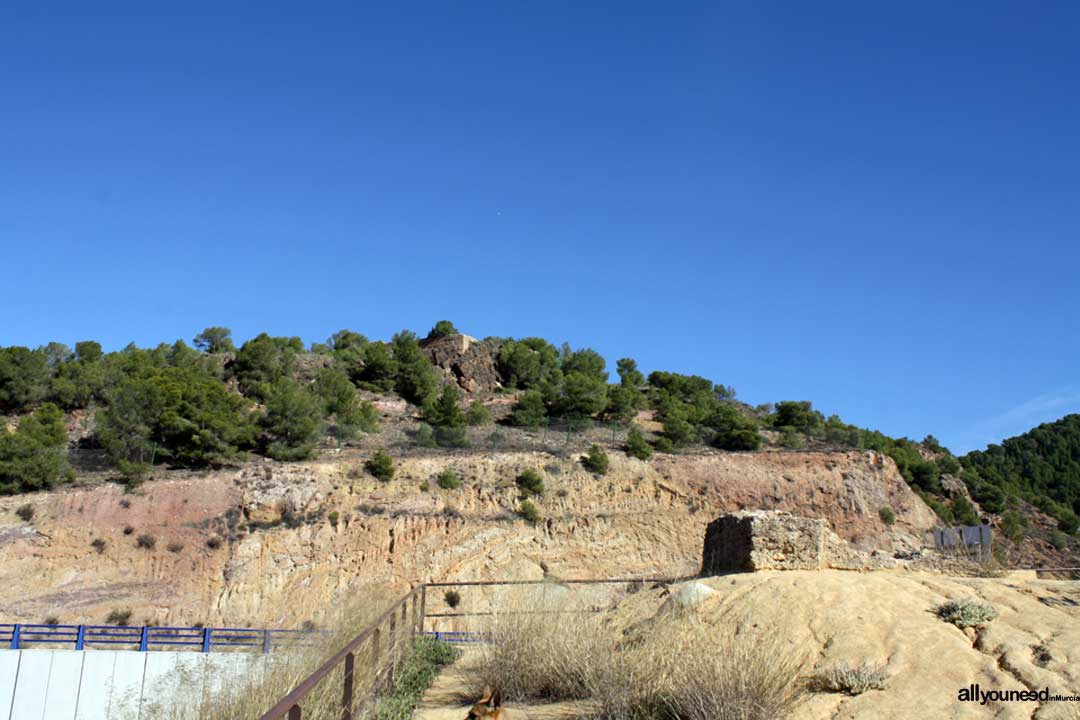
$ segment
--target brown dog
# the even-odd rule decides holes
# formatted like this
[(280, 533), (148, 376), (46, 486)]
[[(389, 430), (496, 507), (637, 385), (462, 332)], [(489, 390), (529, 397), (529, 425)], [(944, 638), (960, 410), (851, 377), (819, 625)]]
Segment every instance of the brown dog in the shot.
[(506, 710), (500, 707), (501, 703), (501, 699), (498, 693), (493, 695), (490, 686), (486, 686), (482, 698), (475, 703), (467, 716), (466, 720), (477, 720), (481, 719), (494, 720), (510, 720)]

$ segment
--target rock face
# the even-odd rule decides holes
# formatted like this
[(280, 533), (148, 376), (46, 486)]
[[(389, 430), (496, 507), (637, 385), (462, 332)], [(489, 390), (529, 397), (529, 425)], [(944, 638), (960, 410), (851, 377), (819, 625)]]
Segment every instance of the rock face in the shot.
[(825, 538), (826, 532), (825, 521), (819, 518), (806, 518), (776, 511), (748, 511), (722, 516), (708, 525), (704, 544), (701, 574), (705, 576), (735, 571), (780, 570), (807, 570), (820, 569), (826, 566)]
[(487, 341), (479, 341), (467, 335), (457, 334), (435, 339), (425, 343), (424, 350), (430, 358), (433, 364), (462, 389), (470, 393), (490, 393), (501, 387), (501, 380), (497, 368), (498, 347), (495, 343)]
[[(748, 508), (779, 509), (825, 519), (860, 559), (875, 549), (889, 559), (897, 549), (917, 545), (934, 523), (934, 516), (910, 490), (890, 460), (866, 453), (719, 453), (655, 457), (644, 463), (609, 447), (611, 466), (607, 476), (598, 479), (582, 467), (578, 453), (393, 451), (397, 471), (392, 482), (381, 482), (362, 471), (368, 451), (346, 449), (306, 463), (253, 462), (238, 468), (203, 472), (164, 472), (129, 494), (112, 482), (0, 499), (0, 622), (39, 622), (53, 614), (63, 622), (101, 623), (112, 610), (133, 610), (132, 623), (296, 626), (371, 585), (395, 594), (420, 581), (455, 580), (686, 576), (699, 572), (705, 527), (721, 514)], [(527, 467), (541, 471), (547, 492), (535, 500), (543, 519), (533, 526), (515, 516), (519, 491), (513, 479)], [(458, 490), (439, 489), (434, 478), (449, 467), (465, 480)], [(884, 503), (896, 510), (896, 524), (886, 527), (877, 514)], [(36, 509), (32, 522), (23, 522), (14, 512), (25, 503)], [(157, 538), (153, 549), (139, 548), (135, 540), (144, 533)], [(446, 611), (435, 597), (431, 610)]]

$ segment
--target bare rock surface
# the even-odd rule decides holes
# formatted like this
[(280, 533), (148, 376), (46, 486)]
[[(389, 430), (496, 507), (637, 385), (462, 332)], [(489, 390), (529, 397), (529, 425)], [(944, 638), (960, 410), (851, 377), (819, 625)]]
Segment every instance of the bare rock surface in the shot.
[[(705, 526), (722, 513), (749, 508), (781, 509), (823, 519), (861, 553), (877, 550), (887, 556), (933, 527), (933, 515), (909, 489), (890, 460), (868, 453), (718, 453), (656, 457), (645, 463), (610, 448), (611, 470), (600, 479), (582, 468), (579, 457), (537, 452), (430, 452), (396, 457), (397, 472), (391, 483), (380, 482), (362, 470), (367, 452), (345, 450), (308, 462), (284, 464), (257, 460), (238, 468), (201, 472), (163, 472), (131, 493), (112, 482), (0, 499), (0, 567), (4, 568), (0, 594), (2, 621), (38, 622), (52, 615), (64, 622), (101, 623), (112, 610), (133, 610), (132, 623), (297, 626), (370, 584), (399, 592), (420, 581), (495, 579), (691, 576), (699, 571)], [(542, 471), (547, 492), (535, 501), (543, 518), (534, 527), (515, 516), (519, 492), (513, 480), (526, 467)], [(439, 490), (434, 478), (449, 467), (465, 480), (458, 490)], [(896, 525), (885, 526), (877, 515), (882, 503), (896, 510)], [(32, 522), (20, 521), (14, 510), (27, 503), (36, 510)], [(137, 548), (135, 539), (144, 534), (156, 538), (154, 549)]]

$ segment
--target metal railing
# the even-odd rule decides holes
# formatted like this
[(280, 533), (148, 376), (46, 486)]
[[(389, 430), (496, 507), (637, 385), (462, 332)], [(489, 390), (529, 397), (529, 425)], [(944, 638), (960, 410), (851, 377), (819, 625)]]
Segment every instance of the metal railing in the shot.
[[(419, 585), (393, 604), (388, 610), (261, 716), (258, 720), (302, 720), (304, 702), (322, 681), (342, 666), (341, 720), (353, 720), (359, 700), (368, 700), (381, 689), (392, 684), (395, 671), (404, 656), (400, 647), (418, 635), (431, 636), (449, 642), (481, 642), (485, 639), (482, 633), (463, 631), (425, 631), (426, 618), (461, 617), (491, 615), (490, 611), (443, 613), (427, 613), (427, 592), (433, 588), (482, 587), (528, 585), (645, 584), (682, 582), (690, 577), (673, 578), (618, 578), (533, 581), (484, 581), (427, 583)], [(371, 661), (364, 665), (369, 673), (366, 697), (357, 698), (357, 656), (365, 652)], [(599, 612), (604, 608), (590, 607), (576, 612)], [(388, 630), (386, 648), (382, 647), (383, 630)]]
[(206, 652), (241, 649), (249, 651), (256, 650), (266, 653), (281, 647), (310, 647), (322, 631), (306, 630), (187, 627), (61, 625), (12, 623), (0, 625), (0, 648), (21, 649), (48, 646), (70, 647), (78, 651), (98, 647), (113, 649), (120, 647), (142, 651), (195, 649)]

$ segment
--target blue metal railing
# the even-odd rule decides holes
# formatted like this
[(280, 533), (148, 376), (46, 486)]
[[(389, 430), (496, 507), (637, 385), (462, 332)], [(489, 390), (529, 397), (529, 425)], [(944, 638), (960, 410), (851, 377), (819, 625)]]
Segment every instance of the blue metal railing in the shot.
[(115, 649), (119, 646), (142, 651), (183, 649), (190, 648), (205, 652), (239, 649), (267, 653), (282, 647), (307, 647), (313, 645), (318, 635), (323, 635), (325, 631), (307, 630), (187, 627), (62, 625), (17, 624), (0, 624), (0, 648), (23, 649), (48, 645), (70, 646), (77, 650), (99, 647)]

